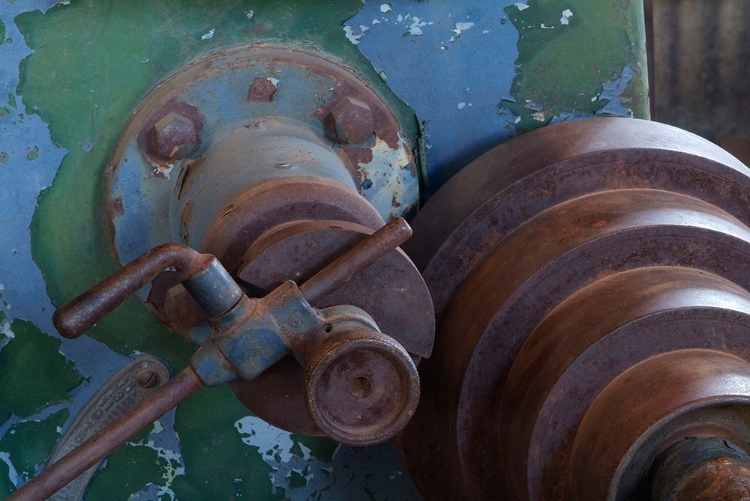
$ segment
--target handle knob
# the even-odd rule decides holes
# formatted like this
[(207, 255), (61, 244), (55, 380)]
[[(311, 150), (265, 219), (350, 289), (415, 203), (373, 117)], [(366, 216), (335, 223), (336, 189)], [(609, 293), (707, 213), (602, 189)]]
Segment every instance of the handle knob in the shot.
[(419, 399), (420, 387), (416, 366), (406, 350), (395, 340), (384, 334), (362, 329), (335, 335), (324, 342), (311, 357), (306, 372), (306, 388), (308, 409), (312, 418), (323, 433), (337, 441), (356, 446), (373, 445), (387, 440), (403, 429), (414, 413)]

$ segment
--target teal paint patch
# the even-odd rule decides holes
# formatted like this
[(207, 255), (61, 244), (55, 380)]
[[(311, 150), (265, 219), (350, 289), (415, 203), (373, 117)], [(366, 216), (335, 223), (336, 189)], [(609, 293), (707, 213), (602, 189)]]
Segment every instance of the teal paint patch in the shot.
[(578, 118), (595, 115), (648, 117), (648, 101), (642, 2), (630, 2), (591, 0), (530, 0), (516, 3), (504, 9), (510, 20), (519, 31), (517, 71), (512, 90), (513, 99), (500, 101), (497, 106), (510, 110), (518, 116), (515, 131), (521, 133), (574, 116)]
[(6, 454), (8, 459), (12, 464), (17, 476), (14, 483), (20, 484), (24, 483), (37, 474), (42, 468), (60, 436), (60, 431), (68, 417), (69, 413), (67, 409), (63, 409), (40, 421), (29, 421), (17, 423), (10, 427), (0, 441), (0, 454)]
[[(8, 496), (15, 490), (15, 485), (10, 481), (11, 474), (10, 467), (8, 463), (5, 462), (10, 460), (5, 454), (0, 452), (0, 498), (4, 498)], [(14, 472), (12, 476), (15, 476)]]
[(171, 489), (171, 483), (175, 476), (183, 473), (182, 463), (177, 454), (159, 447), (155, 445), (155, 436), (165, 432), (160, 424), (156, 424), (141, 432), (132, 439), (108, 456), (103, 466), (97, 473), (91, 483), (86, 495), (87, 499), (111, 499), (116, 492), (118, 498), (128, 499), (137, 495), (145, 490), (154, 491), (156, 495), (164, 495), (168, 498), (174, 499)]
[(12, 338), (0, 352), (0, 366), (2, 370), (0, 381), (0, 422), (5, 422), (13, 414), (21, 418), (31, 417), (51, 405), (69, 400), (68, 393), (81, 384), (82, 378), (75, 368), (74, 364), (59, 353), (61, 342), (43, 333), (31, 323), (23, 320), (14, 319), (4, 334)]
[[(235, 397), (227, 385), (200, 391), (178, 407), (174, 426), (179, 437), (182, 455), (185, 465), (185, 475), (175, 478), (172, 489), (178, 499), (252, 499), (258, 501), (284, 499), (283, 492), (273, 489), (269, 478), (270, 468), (255, 449), (247, 446), (235, 429), (235, 423), (247, 415), (247, 410)], [(218, 454), (232, 461), (213, 461), (209, 459)]]

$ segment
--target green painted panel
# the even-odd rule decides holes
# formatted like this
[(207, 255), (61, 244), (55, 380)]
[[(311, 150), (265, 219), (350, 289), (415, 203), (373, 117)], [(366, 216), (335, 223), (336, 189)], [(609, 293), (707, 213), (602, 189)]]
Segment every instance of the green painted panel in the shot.
[(41, 421), (28, 421), (18, 423), (10, 427), (0, 442), (0, 451), (7, 453), (17, 473), (22, 475), (26, 478), (31, 478), (36, 474), (37, 468), (43, 466), (60, 436), (60, 430), (70, 414), (66, 408), (53, 414)]
[(152, 426), (138, 434), (126, 444), (120, 447), (107, 457), (105, 466), (99, 470), (90, 485), (86, 495), (86, 499), (113, 499), (113, 493), (117, 493), (117, 498), (128, 499), (141, 491), (146, 484), (167, 488), (177, 472), (180, 466), (177, 458), (166, 455), (155, 447), (153, 441), (149, 440), (149, 434), (155, 430)]
[[(180, 438), (182, 455), (186, 466), (186, 474), (175, 479), (172, 489), (178, 499), (200, 499), (209, 491), (214, 499), (232, 499), (245, 498), (259, 501), (277, 499), (284, 499), (283, 493), (273, 488), (269, 474), (272, 470), (255, 448), (248, 447), (237, 432), (235, 425), (239, 420), (247, 416), (248, 412), (233, 395), (227, 386), (201, 391), (179, 407), (176, 414), (175, 428)], [(219, 451), (225, 457), (233, 458), (234, 463), (208, 464), (206, 459)], [(206, 409), (221, 409), (220, 413), (206, 412)]]
[(82, 379), (72, 363), (59, 353), (60, 341), (43, 333), (30, 322), (16, 319), (10, 325), (10, 332), (13, 337), (0, 352), (0, 396), (0, 423), (5, 422), (12, 413), (22, 418), (33, 416), (50, 405), (68, 400), (68, 392), (79, 385)]
[(593, 114), (601, 110), (610, 100), (602, 86), (622, 78), (626, 66), (635, 73), (622, 94), (615, 94), (636, 117), (646, 118), (649, 114), (646, 69), (641, 63), (645, 58), (645, 30), (640, 21), (643, 17), (643, 3), (628, 0), (529, 0), (528, 4), (518, 3), (505, 9), (509, 18), (519, 31), (517, 71), (512, 90), (516, 103), (502, 102), (522, 119), (516, 126), (516, 132), (525, 132), (544, 124), (565, 112), (587, 113)]
[(10, 469), (4, 461), (0, 461), (0, 498), (5, 498), (16, 489), (10, 480)]

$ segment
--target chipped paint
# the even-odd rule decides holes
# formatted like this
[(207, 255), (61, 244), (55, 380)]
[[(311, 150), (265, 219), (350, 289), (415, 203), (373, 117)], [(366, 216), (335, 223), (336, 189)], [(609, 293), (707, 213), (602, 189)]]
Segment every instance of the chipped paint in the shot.
[(596, 115), (605, 116), (633, 117), (633, 110), (625, 106), (633, 100), (627, 96), (628, 86), (636, 74), (636, 70), (630, 66), (625, 66), (622, 71), (619, 77), (602, 84), (602, 91), (596, 99), (598, 101), (606, 101), (606, 103), (601, 109), (597, 110)]
[[(414, 2), (403, 0), (388, 2), (389, 10), (381, 11), (382, 2), (368, 0), (359, 13), (344, 24), (357, 35), (357, 47), (372, 63), (375, 70), (388, 76), (388, 84), (396, 94), (416, 111), (424, 127), (424, 147), (427, 158), (427, 175), (430, 188), (438, 185), (472, 158), (493, 144), (508, 139), (512, 133), (510, 127), (516, 116), (508, 109), (498, 111), (497, 101), (510, 98), (517, 50), (518, 33), (512, 24), (499, 22), (507, 17), (503, 9), (515, 3), (510, 0), (487, 2), (466, 2), (462, 0), (449, 0), (438, 2)], [(370, 29), (363, 33), (357, 28), (361, 25), (370, 25)], [(421, 34), (415, 37), (411, 26), (418, 27)], [(457, 107), (460, 102), (466, 103), (457, 115)], [(488, 60), (488, 50), (492, 51)]]
[(395, 149), (376, 135), (374, 146), (370, 147), (372, 158), (371, 162), (358, 162), (358, 172), (362, 181), (362, 193), (383, 217), (387, 221), (404, 214), (408, 217), (414, 214), (417, 209), (416, 202), (418, 198), (418, 188), (412, 181), (416, 174), (416, 167), (409, 145), (403, 135), (399, 135), (399, 140)]
[[(236, 422), (234, 426), (242, 438), (242, 442), (257, 449), (269, 467), (268, 477), (272, 480), (274, 492), (290, 500), (313, 499), (324, 501), (335, 501), (360, 496), (364, 498), (364, 492), (373, 492), (384, 499), (415, 500), (421, 499), (408, 481), (401, 468), (389, 467), (388, 457), (393, 453), (389, 444), (361, 449), (338, 445), (330, 458), (319, 458), (303, 443), (283, 433), (254, 416), (246, 416)], [(373, 485), (369, 479), (362, 485), (353, 486), (352, 482), (363, 474), (366, 479), (384, 478), (389, 480), (387, 484)]]

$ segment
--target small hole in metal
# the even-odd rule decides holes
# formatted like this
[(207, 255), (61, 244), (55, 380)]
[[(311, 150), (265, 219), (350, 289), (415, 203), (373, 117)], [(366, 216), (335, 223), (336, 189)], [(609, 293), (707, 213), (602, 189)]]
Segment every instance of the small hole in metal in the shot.
[(364, 376), (359, 376), (351, 379), (349, 383), (349, 391), (354, 397), (359, 398), (364, 398), (372, 393), (372, 381), (368, 377)]

